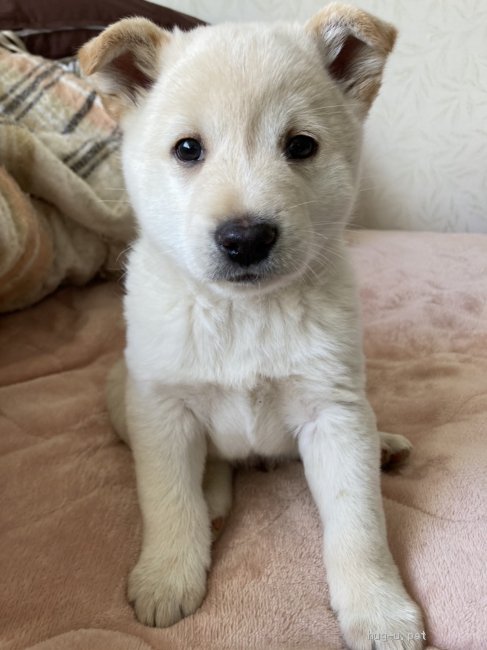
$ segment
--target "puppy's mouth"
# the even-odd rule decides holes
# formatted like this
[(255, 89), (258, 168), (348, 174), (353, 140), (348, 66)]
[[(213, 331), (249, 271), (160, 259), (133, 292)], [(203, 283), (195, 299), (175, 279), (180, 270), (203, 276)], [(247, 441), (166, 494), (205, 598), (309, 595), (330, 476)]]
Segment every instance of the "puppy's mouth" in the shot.
[(225, 278), (230, 282), (234, 283), (249, 284), (254, 284), (262, 280), (263, 280), (263, 276), (259, 274), (253, 273), (244, 273), (232, 276)]
[(241, 267), (219, 262), (211, 273), (211, 279), (221, 285), (228, 285), (244, 287), (259, 286), (267, 284), (276, 277), (276, 270), (269, 264), (254, 265), (250, 268)]

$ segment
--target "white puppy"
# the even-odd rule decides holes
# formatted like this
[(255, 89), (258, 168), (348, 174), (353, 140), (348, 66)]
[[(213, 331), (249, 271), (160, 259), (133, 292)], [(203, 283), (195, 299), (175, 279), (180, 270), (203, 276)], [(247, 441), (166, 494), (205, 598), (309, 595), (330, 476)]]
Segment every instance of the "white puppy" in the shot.
[[(372, 648), (372, 639), (389, 634), (389, 647), (420, 648), (423, 628), (420, 611), (405, 590), (388, 548), (380, 490), (380, 436), (366, 396), (357, 295), (343, 235), (357, 193), (363, 120), (379, 88), (384, 64), (396, 38), (393, 27), (355, 8), (331, 4), (305, 24), (223, 25), (170, 33), (139, 17), (115, 23), (80, 51), (83, 71), (94, 78), (109, 110), (120, 120), (124, 133), (123, 158), (126, 181), (139, 223), (139, 234), (128, 259), (125, 307), (127, 330), (126, 361), (115, 369), (110, 387), (113, 421), (122, 436), (129, 439), (134, 455), (143, 527), (142, 552), (129, 580), (129, 594), (140, 622), (165, 627), (194, 612), (203, 601), (210, 562), (211, 519), (227, 515), (231, 499), (231, 462), (252, 457), (300, 458), (324, 525), (324, 556), (332, 603), (348, 646), (354, 649)], [(409, 443), (403, 437), (384, 434), (382, 448), (389, 453), (409, 452)]]

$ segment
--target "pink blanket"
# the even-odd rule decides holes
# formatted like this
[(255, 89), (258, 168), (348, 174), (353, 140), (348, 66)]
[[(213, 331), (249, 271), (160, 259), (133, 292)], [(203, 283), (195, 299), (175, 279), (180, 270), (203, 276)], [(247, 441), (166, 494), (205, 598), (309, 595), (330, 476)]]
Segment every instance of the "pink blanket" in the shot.
[[(103, 387), (106, 371), (123, 346), (123, 325), (120, 315), (120, 286), (101, 284), (82, 289), (64, 289), (35, 307), (0, 319), (0, 578), (0, 649), (95, 650), (287, 649), (292, 648), (335, 650), (342, 647), (338, 628), (330, 607), (321, 556), (320, 523), (298, 463), (287, 464), (271, 472), (241, 471), (236, 478), (236, 503), (223, 534), (215, 546), (207, 598), (199, 612), (165, 631), (140, 626), (125, 598), (126, 577), (136, 559), (140, 540), (140, 523), (130, 451), (114, 436), (107, 418)], [(382, 429), (407, 435), (416, 445), (409, 465), (394, 474), (383, 474), (383, 492), (391, 547), (408, 588), (425, 610), (428, 644), (446, 650), (479, 650), (487, 645), (486, 580), (487, 286), (487, 236), (477, 235), (367, 232), (353, 234), (351, 242), (362, 288), (369, 394)]]

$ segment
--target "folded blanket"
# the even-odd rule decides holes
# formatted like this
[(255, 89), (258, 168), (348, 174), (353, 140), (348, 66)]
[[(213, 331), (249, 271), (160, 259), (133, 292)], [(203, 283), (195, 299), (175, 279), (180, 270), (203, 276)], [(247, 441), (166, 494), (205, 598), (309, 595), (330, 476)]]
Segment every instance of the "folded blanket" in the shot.
[(35, 303), (63, 283), (84, 284), (98, 274), (105, 274), (120, 268), (120, 255), (134, 232), (133, 219), (124, 189), (119, 158), (120, 134), (116, 125), (103, 109), (100, 99), (90, 85), (73, 73), (73, 66), (32, 56), (10, 42), (4, 32), (0, 38), (0, 312), (14, 310)]

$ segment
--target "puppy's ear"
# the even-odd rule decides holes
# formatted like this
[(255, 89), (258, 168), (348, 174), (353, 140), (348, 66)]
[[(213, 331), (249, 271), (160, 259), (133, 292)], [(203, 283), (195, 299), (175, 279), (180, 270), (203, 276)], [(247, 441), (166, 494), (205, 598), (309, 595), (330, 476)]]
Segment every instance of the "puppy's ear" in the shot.
[(360, 116), (365, 117), (380, 88), (382, 75), (386, 60), (394, 45), (397, 33), (393, 26), (355, 7), (336, 3), (332, 3), (311, 18), (306, 25), (306, 29), (316, 37), (323, 56), (325, 65), (330, 75), (340, 87), (345, 95), (353, 100)]
[(100, 93), (105, 107), (112, 116), (118, 119), (135, 106), (151, 87), (160, 72), (161, 48), (171, 39), (171, 34), (144, 18), (127, 18), (111, 25), (98, 36), (86, 43), (78, 53), (82, 73), (91, 78)]

